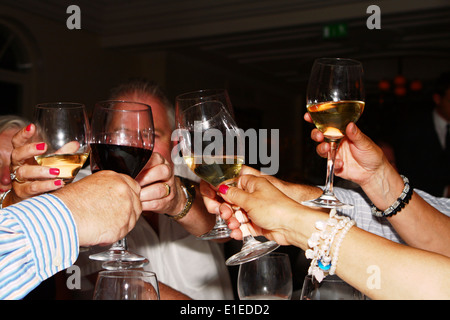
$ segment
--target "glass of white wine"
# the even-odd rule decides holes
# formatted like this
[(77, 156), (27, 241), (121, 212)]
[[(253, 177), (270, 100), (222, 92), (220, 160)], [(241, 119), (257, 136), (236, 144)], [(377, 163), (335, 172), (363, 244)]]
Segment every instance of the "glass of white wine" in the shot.
[(315, 125), (324, 135), (325, 141), (330, 143), (331, 148), (328, 154), (326, 183), (322, 194), (319, 198), (312, 200), (302, 202), (302, 204), (314, 207), (333, 208), (339, 207), (344, 208), (351, 208), (352, 205), (341, 202), (334, 194), (333, 190), (334, 164), (337, 151), (341, 141), (344, 136), (347, 125), (351, 122), (356, 122), (362, 113), (365, 105), (364, 99), (363, 68), (361, 62), (352, 59), (334, 58), (321, 58), (315, 60), (312, 69), (308, 84), (307, 93), (307, 110), (311, 117)]
[[(181, 152), (187, 165), (196, 175), (216, 188), (222, 184), (235, 185), (245, 159), (245, 154), (243, 132), (237, 126), (234, 120), (220, 101), (205, 101), (187, 107), (177, 103), (177, 123), (179, 131)], [(275, 241), (260, 242), (253, 237), (247, 229), (242, 228), (244, 234), (243, 245), (241, 251), (232, 256), (226, 261), (226, 265), (236, 265), (256, 259), (280, 247)], [(238, 208), (234, 208), (241, 217), (240, 221), (245, 228), (245, 217)]]
[(71, 183), (88, 158), (90, 150), (89, 143), (89, 124), (85, 106), (79, 103), (65, 102), (56, 102), (54, 103), (45, 103), (36, 105), (33, 123), (36, 125), (37, 131), (36, 138), (46, 143), (47, 147), (47, 151), (43, 154), (35, 157), (36, 162), (40, 165), (59, 169), (60, 171), (58, 178), (63, 180), (65, 184)]
[[(220, 102), (233, 119), (233, 109), (227, 90), (223, 89), (203, 89), (181, 94), (176, 97), (176, 116), (179, 120), (180, 113), (194, 105), (199, 103), (213, 101), (211, 102)], [(216, 223), (212, 230), (207, 233), (200, 236), (201, 239), (206, 240), (219, 239), (228, 238), (231, 232), (224, 219), (221, 218), (220, 215), (216, 215)], [(243, 162), (243, 158), (239, 158), (239, 160)], [(201, 176), (196, 173), (201, 179)], [(190, 169), (195, 172), (191, 167)]]

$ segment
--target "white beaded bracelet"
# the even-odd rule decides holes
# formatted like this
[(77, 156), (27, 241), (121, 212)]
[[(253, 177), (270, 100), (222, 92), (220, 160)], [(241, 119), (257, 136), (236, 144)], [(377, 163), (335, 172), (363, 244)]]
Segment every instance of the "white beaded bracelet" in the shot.
[[(310, 249), (305, 250), (305, 254), (308, 259), (312, 259), (311, 264), (308, 270), (308, 274), (313, 276), (320, 283), (326, 275), (335, 273), (338, 257), (339, 248), (347, 232), (355, 223), (354, 221), (347, 217), (336, 215), (336, 209), (332, 209), (330, 212), (330, 217), (327, 221), (320, 220), (315, 223), (315, 226), (320, 232), (314, 232), (308, 240), (308, 245)], [(333, 255), (331, 258), (331, 250), (336, 236), (342, 229), (342, 233), (337, 241)], [(332, 227), (330, 231), (327, 231), (328, 227)]]

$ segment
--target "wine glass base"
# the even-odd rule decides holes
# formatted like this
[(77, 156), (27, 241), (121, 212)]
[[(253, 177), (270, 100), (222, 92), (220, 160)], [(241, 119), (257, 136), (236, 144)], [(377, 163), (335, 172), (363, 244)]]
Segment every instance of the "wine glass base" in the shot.
[(224, 227), (218, 227), (213, 229), (207, 233), (200, 236), (198, 238), (202, 240), (207, 240), (218, 239), (229, 238), (230, 236), (231, 230), (226, 226)]
[(351, 209), (353, 208), (353, 205), (344, 203), (342, 202), (333, 195), (323, 195), (318, 198), (313, 200), (303, 201), (302, 204), (306, 206), (313, 207), (330, 208)]
[(232, 256), (226, 260), (226, 265), (231, 266), (238, 265), (255, 260), (277, 249), (280, 245), (274, 241), (270, 241), (262, 242), (257, 241), (257, 242), (250, 244), (252, 245), (244, 246), (241, 251)]
[(123, 261), (127, 262), (140, 261), (146, 260), (146, 258), (142, 256), (126, 251), (111, 249), (110, 250), (103, 252), (95, 254), (90, 255), (89, 258), (93, 260), (102, 261)]
[(142, 268), (148, 264), (149, 264), (149, 260), (145, 258), (144, 260), (136, 261), (124, 261), (120, 260), (114, 261), (109, 261), (102, 263), (102, 267), (107, 270), (116, 270), (133, 269), (137, 269)]

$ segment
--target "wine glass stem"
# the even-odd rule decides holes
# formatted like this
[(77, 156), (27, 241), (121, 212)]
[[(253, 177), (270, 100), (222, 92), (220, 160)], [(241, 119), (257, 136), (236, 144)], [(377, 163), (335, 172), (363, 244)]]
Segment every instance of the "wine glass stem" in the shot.
[(328, 152), (327, 163), (327, 173), (324, 194), (331, 195), (333, 194), (334, 169), (336, 155), (341, 139), (337, 140), (329, 140), (330, 146), (330, 151)]
[(127, 240), (125, 236), (123, 239), (119, 240), (113, 244), (110, 248), (111, 251), (126, 251), (128, 249), (127, 242)]

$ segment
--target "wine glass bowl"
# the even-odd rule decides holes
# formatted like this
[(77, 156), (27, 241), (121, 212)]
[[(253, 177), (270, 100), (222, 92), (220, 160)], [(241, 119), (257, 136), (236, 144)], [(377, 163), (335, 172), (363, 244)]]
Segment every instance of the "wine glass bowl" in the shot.
[(57, 102), (53, 103), (44, 103), (36, 105), (33, 122), (36, 126), (37, 131), (32, 141), (42, 141), (46, 143), (47, 149), (45, 153), (35, 157), (36, 162), (40, 165), (59, 169), (59, 173), (58, 178), (63, 180), (65, 184), (71, 183), (82, 167), (89, 156), (89, 123), (87, 117), (85, 106), (80, 103), (64, 102)]
[(315, 60), (312, 69), (308, 84), (307, 93), (307, 110), (314, 124), (324, 135), (325, 141), (329, 142), (331, 147), (328, 154), (327, 167), (327, 173), (325, 187), (323, 193), (319, 198), (307, 201), (303, 201), (302, 204), (314, 207), (333, 208), (351, 208), (352, 205), (343, 203), (335, 196), (333, 191), (334, 163), (337, 151), (340, 143), (345, 134), (346, 127), (351, 122), (357, 122), (365, 107), (364, 96), (363, 71), (362, 64), (358, 61), (350, 59), (334, 58), (321, 58)]
[(256, 260), (239, 265), (238, 282), (238, 295), (241, 300), (287, 300), (291, 299), (293, 290), (292, 273), (288, 254), (282, 253), (272, 252)]
[(319, 283), (313, 276), (307, 275), (304, 280), (301, 295), (301, 300), (365, 300), (365, 296), (359, 291), (351, 286), (335, 275), (326, 277)]
[(147, 271), (135, 270), (111, 270), (99, 272), (95, 286), (93, 300), (159, 300), (160, 298), (159, 288), (157, 278), (155, 273)]
[[(92, 116), (90, 143), (91, 147), (91, 169), (93, 173), (99, 170), (111, 170), (135, 178), (144, 167), (152, 155), (154, 143), (154, 129), (151, 108), (146, 104), (128, 101), (104, 101), (96, 104)], [(108, 251), (91, 255), (90, 258), (95, 260), (106, 261), (103, 266), (108, 269), (123, 269), (141, 267), (149, 262), (146, 258), (128, 251), (126, 242), (126, 238), (115, 243)]]

